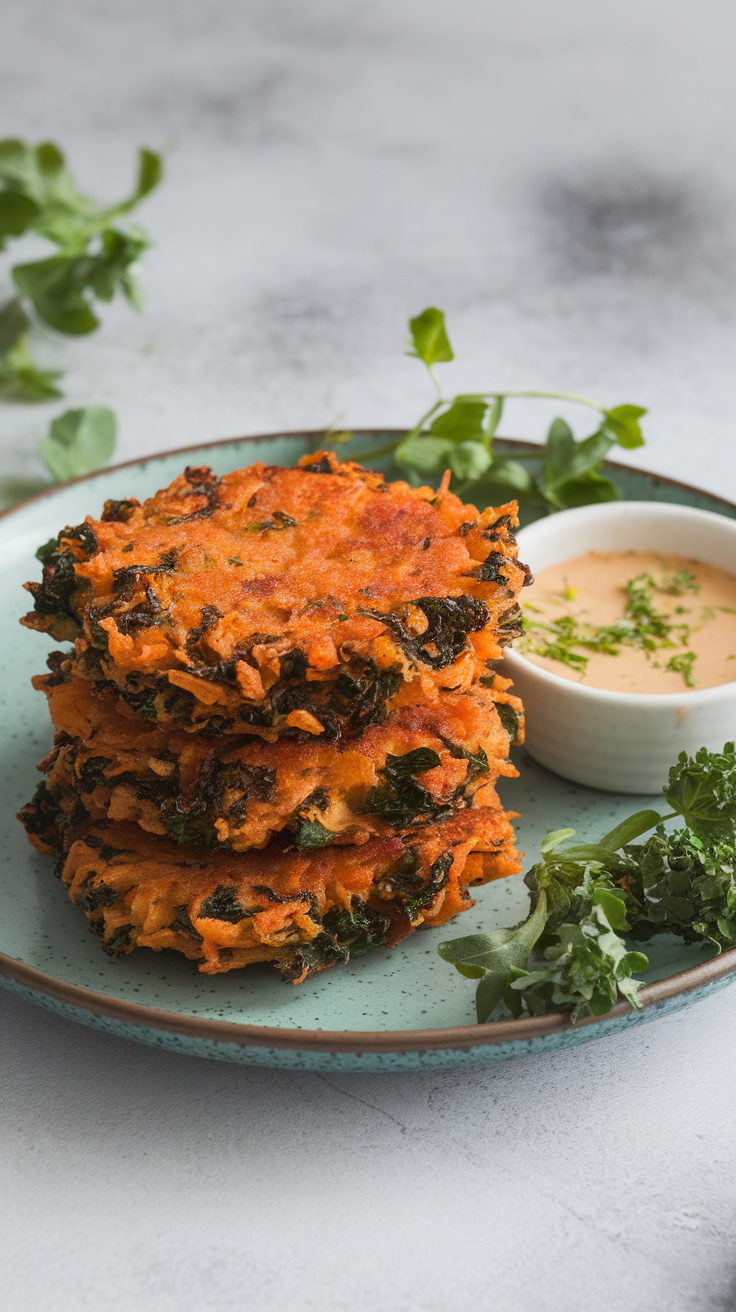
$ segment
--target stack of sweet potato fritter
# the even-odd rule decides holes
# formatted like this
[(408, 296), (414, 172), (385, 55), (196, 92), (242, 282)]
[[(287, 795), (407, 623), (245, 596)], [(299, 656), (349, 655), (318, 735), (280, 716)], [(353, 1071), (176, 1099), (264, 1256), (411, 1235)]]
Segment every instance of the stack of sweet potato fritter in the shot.
[(521, 704), (492, 665), (519, 630), (518, 595), (529, 572), (516, 561), (514, 504), (480, 514), (448, 491), (386, 483), (380, 475), (320, 451), (292, 468), (253, 466), (218, 479), (208, 468), (191, 468), (149, 501), (107, 501), (102, 519), (65, 529), (41, 551), (43, 582), (27, 584), (36, 606), (22, 623), (75, 646), (49, 656), (50, 673), (32, 680), (46, 694), (56, 734), (54, 749), (39, 768), (48, 776), (21, 815), (32, 844), (58, 856), (60, 876), (109, 953), (116, 955), (140, 946), (177, 949), (208, 974), (269, 960), (291, 981), (382, 944), (393, 946), (420, 924), (439, 925), (473, 904), (467, 888), (519, 870), (509, 815), (501, 809), (494, 786), (498, 776), (516, 774), (507, 752), (523, 735)]

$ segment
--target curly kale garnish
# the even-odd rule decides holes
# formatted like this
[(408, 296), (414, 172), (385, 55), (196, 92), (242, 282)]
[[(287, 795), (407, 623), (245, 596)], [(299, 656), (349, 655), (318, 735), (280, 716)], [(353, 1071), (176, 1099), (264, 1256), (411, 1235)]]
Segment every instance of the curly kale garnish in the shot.
[(668, 782), (663, 791), (665, 799), (675, 812), (683, 817), (688, 827), (704, 841), (732, 835), (736, 819), (736, 753), (733, 741), (725, 744), (722, 753), (711, 753), (702, 747), (693, 758), (688, 758), (684, 752), (680, 754), (677, 764), (670, 769)]
[[(486, 1021), (502, 1007), (514, 1016), (569, 1010), (573, 1021), (607, 1012), (621, 997), (638, 1008), (641, 982), (633, 977), (648, 968), (647, 956), (629, 947), (627, 941), (644, 942), (660, 932), (676, 935), (687, 943), (708, 942), (719, 951), (736, 947), (736, 749), (728, 742), (719, 754), (702, 748), (690, 759), (682, 752), (663, 792), (673, 811), (665, 817), (650, 809), (635, 813), (595, 843), (563, 846), (576, 832), (572, 829), (555, 830), (542, 842), (541, 859), (525, 876), (532, 908), (529, 918), (513, 928), (448, 941), (439, 945), (439, 955), (468, 977), (478, 979), (477, 1008), (479, 1022)], [(686, 826), (668, 833), (663, 822), (681, 816)], [(641, 844), (633, 841), (654, 828), (655, 832)]]

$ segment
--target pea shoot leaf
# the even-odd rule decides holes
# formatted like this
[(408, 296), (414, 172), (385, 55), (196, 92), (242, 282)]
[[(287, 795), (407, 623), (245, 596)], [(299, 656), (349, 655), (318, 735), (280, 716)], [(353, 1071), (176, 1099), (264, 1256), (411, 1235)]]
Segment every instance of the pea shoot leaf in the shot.
[(619, 492), (614, 483), (593, 469), (578, 478), (571, 479), (558, 486), (554, 493), (555, 509), (568, 509), (585, 505), (614, 501), (619, 498)]
[(449, 455), (453, 448), (453, 443), (447, 439), (414, 435), (404, 440), (394, 451), (394, 460), (401, 466), (414, 471), (420, 475), (428, 477), (442, 473), (447, 466)]
[(476, 480), (486, 473), (492, 464), (493, 456), (480, 442), (465, 441), (453, 445), (448, 458), (448, 464), (454, 476), (459, 480)]
[(56, 482), (63, 482), (92, 472), (108, 462), (114, 450), (116, 435), (116, 421), (113, 412), (105, 407), (88, 407), (69, 410), (52, 422), (48, 436), (39, 442), (39, 450), (42, 460)]
[(58, 371), (40, 371), (33, 363), (24, 344), (24, 336), (30, 326), (30, 321), (17, 297), (0, 307), (0, 397), (5, 401), (40, 402), (58, 397), (60, 393), (54, 382), (60, 375)]
[[(139, 151), (135, 184), (130, 194), (117, 204), (103, 208), (79, 191), (59, 147), (49, 141), (33, 146), (16, 139), (0, 140), (0, 248), (31, 231), (56, 246), (58, 251), (47, 258), (14, 265), (10, 273), (21, 297), (0, 311), (0, 397), (17, 400), (40, 400), (60, 394), (54, 382), (59, 373), (37, 370), (29, 356), (24, 338), (33, 323), (26, 311), (32, 307), (39, 319), (56, 330), (70, 335), (84, 335), (100, 325), (95, 302), (109, 302), (120, 292), (134, 308), (140, 308), (141, 296), (132, 274), (135, 264), (151, 242), (140, 229), (119, 224), (160, 182), (164, 173), (161, 157), (145, 147)], [(22, 330), (8, 343), (8, 330), (19, 323), (18, 306), (27, 319)]]
[(483, 420), (487, 407), (485, 402), (458, 398), (431, 423), (430, 432), (433, 436), (447, 438), (457, 442), (462, 442), (470, 438), (479, 437), (482, 433)]
[(638, 420), (647, 413), (646, 409), (636, 406), (624, 404), (603, 412), (604, 416), (602, 431), (610, 435), (613, 441), (626, 449), (633, 449), (644, 444), (644, 440)]
[(6, 189), (0, 193), (0, 250), (4, 249), (7, 238), (20, 236), (29, 229), (40, 213), (38, 205), (30, 198), (17, 191)]
[(414, 348), (407, 353), (420, 359), (430, 367), (439, 362), (449, 362), (455, 357), (445, 329), (444, 313), (435, 307), (429, 307), (418, 316), (410, 320), (410, 345)]
[[(421, 359), (430, 370), (440, 397), (405, 438), (380, 451), (393, 450), (400, 466), (424, 478), (440, 475), (449, 465), (454, 480), (462, 484), (461, 493), (479, 502), (497, 499), (497, 493), (533, 503), (537, 512), (540, 504), (549, 512), (618, 499), (616, 484), (600, 472), (612, 445), (633, 448), (644, 444), (639, 421), (646, 413), (645, 408), (628, 404), (607, 408), (575, 395), (545, 391), (459, 395), (449, 401), (443, 397), (432, 366), (454, 358), (445, 325), (444, 313), (436, 307), (429, 307), (410, 321), (409, 354)], [(506, 403), (511, 396), (555, 397), (587, 405), (598, 413), (598, 428), (589, 436), (577, 441), (568, 423), (560, 417), (554, 419), (548, 433), (541, 474), (536, 478), (521, 461), (495, 455), (492, 443)]]

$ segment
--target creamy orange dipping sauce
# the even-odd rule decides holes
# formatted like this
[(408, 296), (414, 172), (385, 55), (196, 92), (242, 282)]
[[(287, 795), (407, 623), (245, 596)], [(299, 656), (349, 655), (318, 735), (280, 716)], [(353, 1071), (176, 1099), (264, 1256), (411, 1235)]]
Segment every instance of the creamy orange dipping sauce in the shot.
[[(523, 596), (525, 633), (516, 648), (531, 662), (563, 678), (594, 687), (623, 692), (654, 693), (680, 693), (736, 681), (736, 576), (718, 567), (687, 558), (640, 551), (602, 553), (593, 551), (541, 571)], [(656, 585), (653, 590), (644, 585), (653, 612), (660, 617), (671, 647), (653, 638), (654, 650), (613, 642), (619, 651), (614, 655), (592, 650), (569, 639), (569, 633), (591, 637), (595, 643), (598, 631), (625, 621), (630, 596), (626, 584), (647, 575)], [(587, 658), (587, 664), (574, 668), (539, 651), (556, 645), (572, 659)], [(638, 633), (647, 635), (646, 619)], [(629, 610), (629, 625), (637, 624)]]

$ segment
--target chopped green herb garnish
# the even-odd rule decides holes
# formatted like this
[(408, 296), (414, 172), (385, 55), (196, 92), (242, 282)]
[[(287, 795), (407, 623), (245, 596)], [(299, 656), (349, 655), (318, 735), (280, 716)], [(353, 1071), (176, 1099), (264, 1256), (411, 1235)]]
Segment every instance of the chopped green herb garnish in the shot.
[[(672, 594), (671, 579), (658, 583), (647, 572), (627, 582), (623, 589), (627, 599), (623, 618), (610, 625), (598, 627), (586, 624), (567, 614), (546, 623), (536, 619), (529, 622), (517, 648), (564, 664), (584, 675), (589, 659), (583, 652), (588, 651), (617, 656), (623, 646), (639, 648), (649, 654), (659, 649), (675, 646), (675, 638), (683, 646), (689, 642), (691, 628), (686, 624), (673, 624), (668, 616), (655, 609), (653, 599), (655, 592)], [(669, 671), (682, 673), (688, 687), (695, 687), (692, 668), (697, 654), (689, 652), (675, 655), (666, 667)], [(712, 612), (706, 617), (704, 611), (703, 622), (715, 617)], [(683, 613), (683, 607), (677, 607), (674, 613)]]
[[(548, 835), (541, 845), (541, 859), (524, 877), (531, 896), (531, 915), (517, 926), (440, 943), (439, 955), (465, 976), (479, 980), (476, 998), (479, 1023), (507, 1015), (536, 1015), (565, 1009), (574, 1019), (605, 1013), (622, 997), (638, 1008), (641, 982), (633, 977), (647, 968), (649, 959), (626, 941), (643, 942), (660, 933), (674, 934), (688, 943), (711, 943), (720, 951), (736, 947), (736, 749), (728, 742), (720, 753), (701, 749), (690, 759), (683, 752), (670, 771), (663, 797), (672, 809), (667, 816), (648, 809), (634, 814), (596, 842), (563, 847), (576, 834), (573, 829), (560, 829)], [(680, 816), (686, 827), (667, 833), (663, 822)], [(651, 830), (656, 831), (642, 844), (634, 841)]]
[(671, 672), (678, 673), (682, 673), (687, 686), (692, 688), (696, 686), (696, 682), (693, 676), (692, 668), (697, 655), (690, 651), (672, 656), (667, 664), (666, 669)]

